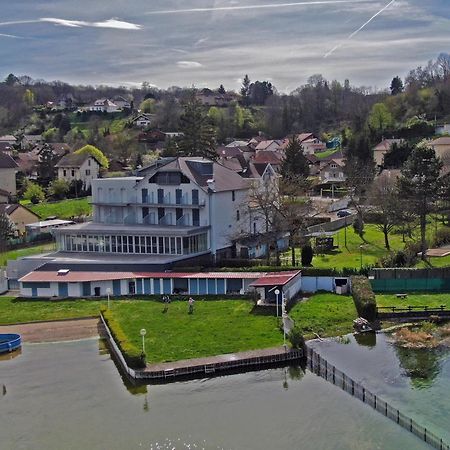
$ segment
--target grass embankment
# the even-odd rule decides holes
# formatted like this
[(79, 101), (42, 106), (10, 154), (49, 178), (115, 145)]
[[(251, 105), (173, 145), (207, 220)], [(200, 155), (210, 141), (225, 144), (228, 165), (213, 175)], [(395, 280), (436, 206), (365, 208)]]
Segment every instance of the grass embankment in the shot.
[(450, 294), (446, 293), (411, 293), (404, 299), (395, 297), (397, 295), (376, 295), (377, 305), (379, 307), (383, 307), (394, 306), (403, 308), (410, 306), (420, 306), (437, 307), (444, 305), (448, 308), (450, 308)]
[(25, 322), (29, 322), (68, 319), (80, 318), (99, 315), (101, 305), (106, 305), (106, 301), (90, 300), (43, 301), (27, 300), (22, 300), (11, 297), (0, 297), (0, 325), (4, 325)]
[(112, 326), (114, 334), (123, 336), (123, 340), (120, 344), (122, 348), (126, 347), (133, 355), (140, 354), (142, 339), (139, 333), (141, 328), (146, 328), (145, 346), (148, 363), (188, 359), (272, 347), (282, 344), (282, 334), (278, 326), (276, 317), (252, 314), (253, 304), (250, 300), (231, 300), (195, 301), (195, 312), (189, 316), (187, 301), (174, 301), (169, 306), (167, 312), (164, 312), (164, 304), (156, 301), (143, 301), (133, 300), (115, 302), (106, 316)]
[(55, 242), (50, 242), (52, 243), (41, 244), (24, 248), (17, 249), (4, 252), (0, 253), (0, 266), (6, 266), (8, 260), (15, 260), (21, 257), (27, 256), (54, 251), (56, 249)]
[(74, 217), (84, 216), (88, 216), (92, 214), (92, 205), (88, 202), (92, 199), (89, 197), (63, 200), (58, 202), (46, 203), (42, 203), (34, 205), (30, 204), (26, 206), (44, 220), (48, 217), (55, 216), (59, 219), (70, 219)]
[(304, 301), (298, 302), (288, 314), (295, 322), (296, 326), (302, 330), (306, 339), (316, 338), (315, 333), (322, 337), (340, 336), (354, 331), (352, 322), (357, 316), (353, 299), (349, 296), (344, 296), (328, 293), (319, 293)]

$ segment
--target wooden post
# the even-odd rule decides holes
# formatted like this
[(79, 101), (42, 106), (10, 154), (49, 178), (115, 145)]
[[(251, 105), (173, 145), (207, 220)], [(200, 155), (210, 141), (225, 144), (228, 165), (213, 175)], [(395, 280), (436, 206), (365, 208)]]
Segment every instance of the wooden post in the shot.
[(365, 388), (363, 388), (362, 392), (363, 398), (362, 399), (365, 404), (366, 397), (365, 396)]
[(333, 366), (332, 376), (333, 382), (334, 385), (335, 383), (335, 367)]
[(399, 424), (400, 420), (399, 414), (399, 410), (397, 410), (397, 424)]

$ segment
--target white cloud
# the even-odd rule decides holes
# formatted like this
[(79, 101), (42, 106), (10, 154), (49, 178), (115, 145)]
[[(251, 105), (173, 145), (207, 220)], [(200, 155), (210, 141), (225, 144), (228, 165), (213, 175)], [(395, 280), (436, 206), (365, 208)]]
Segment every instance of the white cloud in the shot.
[(176, 63), (178, 67), (185, 68), (198, 68), (204, 66), (200, 63), (195, 61), (179, 61)]
[(112, 28), (116, 29), (133, 30), (137, 30), (142, 29), (142, 26), (137, 24), (121, 21), (113, 18), (100, 22), (95, 22), (90, 25), (92, 26), (102, 28)]
[(139, 30), (143, 28), (141, 25), (119, 20), (117, 18), (113, 18), (106, 20), (95, 22), (82, 21), (57, 18), (50, 17), (47, 17), (34, 20), (13, 21), (5, 22), (0, 22), (0, 26), (39, 23), (43, 22), (73, 28), (89, 27), (102, 28), (118, 29), (127, 30)]

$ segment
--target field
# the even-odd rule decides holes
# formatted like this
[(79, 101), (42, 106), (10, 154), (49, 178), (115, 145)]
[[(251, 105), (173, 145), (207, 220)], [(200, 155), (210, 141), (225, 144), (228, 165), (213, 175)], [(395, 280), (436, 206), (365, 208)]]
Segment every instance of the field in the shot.
[(66, 319), (79, 318), (99, 315), (101, 305), (105, 305), (106, 301), (90, 300), (47, 301), (29, 300), (22, 300), (11, 297), (4, 297), (0, 296), (0, 325), (12, 324), (22, 322), (29, 322)]
[(405, 299), (401, 299), (397, 298), (395, 294), (393, 295), (376, 295), (377, 306), (381, 307), (392, 306), (402, 307), (413, 306), (422, 306), (437, 307), (444, 305), (448, 308), (450, 308), (450, 293), (428, 293), (424, 294), (418, 293), (410, 293)]
[(139, 353), (141, 342), (140, 329), (145, 328), (147, 332), (145, 339), (145, 345), (148, 363), (171, 361), (216, 355), (276, 346), (282, 344), (282, 334), (278, 326), (276, 317), (252, 314), (253, 302), (246, 300), (230, 300), (196, 301), (193, 315), (188, 314), (188, 307), (187, 302), (175, 301), (170, 304), (166, 313), (162, 303), (153, 301), (134, 301), (114, 302), (107, 317), (114, 319), (122, 330), (126, 337), (125, 345), (129, 345)]
[(349, 333), (353, 331), (352, 321), (358, 316), (351, 296), (343, 296), (330, 293), (318, 293), (307, 300), (297, 303), (288, 315), (295, 321), (296, 326), (302, 330), (306, 339), (318, 337), (313, 333), (317, 333), (320, 337), (341, 336)]
[(70, 219), (74, 217), (84, 216), (88, 216), (92, 214), (92, 207), (89, 202), (91, 198), (89, 197), (63, 200), (58, 202), (46, 203), (42, 203), (34, 205), (30, 204), (26, 206), (44, 220), (48, 217), (55, 216), (59, 219)]
[(27, 256), (54, 251), (55, 249), (55, 242), (50, 242), (52, 243), (41, 244), (24, 248), (12, 250), (5, 252), (0, 253), (0, 266), (6, 266), (8, 260), (15, 260), (21, 257)]

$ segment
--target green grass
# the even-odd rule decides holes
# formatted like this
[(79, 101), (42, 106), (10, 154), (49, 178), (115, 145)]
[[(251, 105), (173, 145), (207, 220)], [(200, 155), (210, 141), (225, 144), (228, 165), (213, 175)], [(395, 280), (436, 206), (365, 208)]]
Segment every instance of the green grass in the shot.
[(415, 293), (409, 294), (409, 292), (407, 298), (403, 299), (397, 298), (395, 294), (393, 295), (376, 295), (377, 306), (381, 307), (392, 306), (402, 307), (413, 306), (422, 306), (437, 307), (443, 305), (447, 306), (447, 308), (450, 308), (450, 293)]
[(297, 303), (288, 315), (295, 321), (296, 326), (303, 330), (305, 338), (314, 338), (316, 333), (322, 337), (341, 336), (349, 333), (353, 331), (353, 326), (352, 321), (358, 316), (351, 296), (343, 296), (330, 293), (318, 293), (307, 300)]
[(317, 158), (322, 159), (332, 155), (335, 153), (339, 152), (338, 151), (337, 149), (332, 149), (325, 151), (316, 153), (314, 154)]
[(75, 217), (92, 214), (92, 207), (89, 203), (90, 197), (85, 198), (61, 200), (63, 201), (48, 203), (42, 203), (34, 205), (28, 205), (26, 206), (43, 219), (52, 216), (56, 216), (60, 219), (68, 219)]
[(422, 260), (417, 263), (415, 267), (418, 268), (435, 268), (450, 267), (450, 254), (449, 256), (441, 257), (429, 257), (426, 262), (422, 261)]
[(52, 251), (55, 251), (55, 242), (50, 242), (52, 243), (41, 244), (24, 248), (12, 250), (5, 252), (0, 253), (0, 266), (6, 266), (8, 260), (15, 260), (21, 257), (29, 256), (37, 254), (44, 253)]
[(99, 315), (100, 306), (106, 304), (106, 301), (90, 300), (45, 301), (27, 300), (22, 300), (11, 297), (0, 297), (0, 325), (12, 324), (22, 322), (30, 322), (79, 318)]
[(112, 305), (110, 315), (119, 325), (126, 337), (127, 343), (138, 352), (141, 347), (142, 338), (139, 333), (140, 329), (145, 328), (147, 332), (145, 339), (145, 346), (148, 363), (196, 358), (276, 346), (282, 344), (282, 334), (278, 326), (276, 317), (250, 314), (254, 304), (248, 300), (230, 300), (196, 301), (194, 314), (189, 315), (187, 302), (175, 301), (170, 304), (167, 313), (163, 312), (164, 306), (161, 302), (132, 300), (116, 302)]

